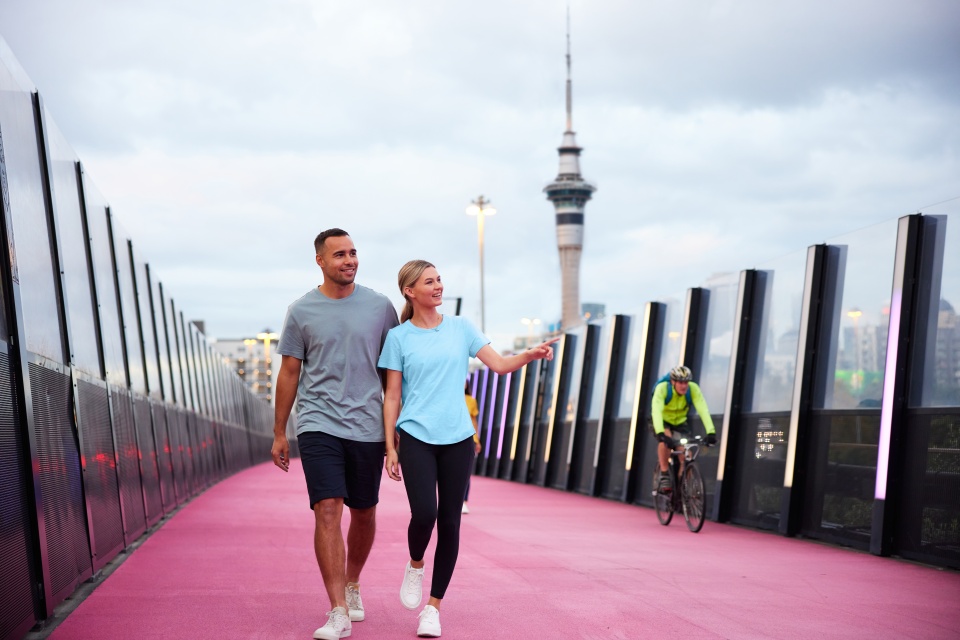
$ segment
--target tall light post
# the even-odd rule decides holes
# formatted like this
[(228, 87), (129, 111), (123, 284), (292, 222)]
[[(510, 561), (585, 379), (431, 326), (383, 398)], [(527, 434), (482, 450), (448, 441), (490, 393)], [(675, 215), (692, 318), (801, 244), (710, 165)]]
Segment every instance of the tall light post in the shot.
[(466, 209), (467, 215), (476, 216), (478, 223), (479, 256), (480, 270), (480, 300), (481, 322), (481, 332), (485, 333), (484, 281), (484, 220), (486, 216), (491, 216), (496, 214), (496, 209), (490, 205), (490, 201), (486, 200), (482, 194)]
[(862, 315), (862, 310), (855, 308), (846, 313), (853, 320), (854, 328), (854, 336), (856, 352), (856, 361), (857, 371), (852, 378), (853, 385), (859, 394), (862, 384), (863, 369), (862, 360), (862, 348), (859, 331), (859, 319)]
[(272, 369), (270, 357), (270, 342), (279, 338), (279, 335), (267, 329), (263, 332), (258, 333), (256, 337), (264, 342), (265, 373), (267, 381), (266, 385), (268, 390), (267, 397), (269, 403), (272, 399)]
[(528, 349), (534, 342), (534, 327), (538, 327), (541, 323), (541, 319), (537, 318), (532, 319), (524, 317), (519, 321), (523, 324), (526, 325), (528, 329), (527, 344)]

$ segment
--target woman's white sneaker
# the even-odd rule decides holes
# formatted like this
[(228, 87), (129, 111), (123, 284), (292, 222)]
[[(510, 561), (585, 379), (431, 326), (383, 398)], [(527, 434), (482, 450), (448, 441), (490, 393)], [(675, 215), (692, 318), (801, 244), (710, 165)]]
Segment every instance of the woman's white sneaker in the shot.
[(403, 606), (408, 609), (415, 610), (420, 604), (422, 600), (422, 584), (424, 568), (414, 569), (409, 562), (406, 564), (404, 577), (400, 592), (400, 599)]
[(317, 640), (338, 640), (342, 638), (348, 638), (351, 634), (351, 623), (348, 614), (344, 607), (337, 607), (327, 613), (328, 617), (327, 623), (322, 627), (317, 629), (312, 637)]
[(430, 605), (426, 605), (419, 615), (419, 624), (417, 632), (418, 637), (437, 638), (441, 636), (440, 615), (438, 609)]

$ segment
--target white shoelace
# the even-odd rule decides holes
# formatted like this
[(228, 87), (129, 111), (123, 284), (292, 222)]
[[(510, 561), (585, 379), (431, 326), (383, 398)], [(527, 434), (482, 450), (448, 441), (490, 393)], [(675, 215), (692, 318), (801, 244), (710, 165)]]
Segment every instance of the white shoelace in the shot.
[(421, 594), (421, 586), (423, 578), (423, 574), (422, 570), (418, 570), (413, 568), (409, 568), (407, 574), (407, 579), (405, 580), (406, 592), (412, 596)]

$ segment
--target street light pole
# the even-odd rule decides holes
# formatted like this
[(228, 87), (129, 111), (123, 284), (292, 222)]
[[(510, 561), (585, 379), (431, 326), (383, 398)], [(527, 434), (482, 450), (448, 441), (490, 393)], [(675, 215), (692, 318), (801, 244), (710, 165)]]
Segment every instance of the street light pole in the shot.
[(490, 216), (496, 214), (496, 209), (490, 205), (490, 201), (485, 199), (481, 194), (466, 210), (466, 214), (477, 217), (478, 223), (479, 256), (480, 272), (480, 300), (481, 322), (481, 332), (485, 333), (484, 279), (484, 220), (486, 216)]

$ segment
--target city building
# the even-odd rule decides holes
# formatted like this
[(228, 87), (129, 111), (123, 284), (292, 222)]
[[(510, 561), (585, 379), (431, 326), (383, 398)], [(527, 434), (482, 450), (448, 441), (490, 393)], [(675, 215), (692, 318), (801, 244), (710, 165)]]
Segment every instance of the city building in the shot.
[(273, 404), (273, 391), (279, 371), (279, 360), (274, 367), (274, 355), (279, 336), (268, 329), (253, 336), (244, 338), (212, 339), (210, 344), (222, 357), (222, 361), (234, 370), (248, 388), (269, 403)]

